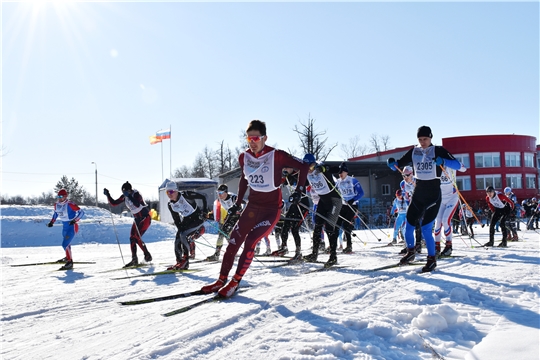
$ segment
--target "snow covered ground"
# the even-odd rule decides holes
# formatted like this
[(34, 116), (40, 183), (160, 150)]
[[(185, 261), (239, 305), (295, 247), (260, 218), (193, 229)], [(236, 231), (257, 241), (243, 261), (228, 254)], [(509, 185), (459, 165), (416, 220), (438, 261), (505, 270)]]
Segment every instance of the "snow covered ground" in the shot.
[[(45, 227), (51, 215), (51, 207), (1, 206), (2, 274), (2, 359), (360, 359), (538, 359), (540, 355), (540, 278), (539, 274), (540, 234), (529, 230), (520, 232), (521, 241), (509, 243), (509, 248), (471, 248), (476, 242), (460, 237), (454, 237), (454, 254), (465, 257), (440, 260), (436, 272), (419, 275), (419, 265), (371, 272), (365, 270), (397, 262), (399, 248), (375, 248), (388, 241), (389, 230), (358, 231), (352, 255), (338, 255), (339, 264), (347, 267), (325, 272), (304, 273), (322, 265), (316, 264), (276, 267), (277, 263), (260, 262), (269, 258), (257, 257), (241, 283), (247, 289), (228, 300), (204, 305), (182, 314), (166, 318), (162, 314), (199, 300), (200, 296), (133, 306), (122, 306), (117, 302), (173, 294), (197, 289), (217, 278), (220, 264), (191, 264), (198, 272), (113, 280), (115, 278), (162, 270), (174, 261), (173, 246), (174, 226), (154, 222), (144, 238), (154, 259), (150, 267), (127, 271), (118, 269), (123, 265), (116, 236), (120, 239), (124, 260), (129, 258), (128, 233), (132, 219), (112, 216), (107, 211), (89, 208), (73, 246), (74, 261), (93, 261), (97, 263), (76, 265), (73, 271), (57, 271), (59, 265), (15, 267), (9, 265), (56, 260), (64, 256), (61, 246), (61, 226)], [(216, 235), (206, 234), (198, 240), (197, 257), (202, 259), (213, 252)], [(476, 225), (477, 240), (482, 244), (488, 240), (487, 229)], [(307, 232), (303, 237), (304, 254), (309, 252), (310, 243)], [(276, 245), (271, 235), (273, 251)]]

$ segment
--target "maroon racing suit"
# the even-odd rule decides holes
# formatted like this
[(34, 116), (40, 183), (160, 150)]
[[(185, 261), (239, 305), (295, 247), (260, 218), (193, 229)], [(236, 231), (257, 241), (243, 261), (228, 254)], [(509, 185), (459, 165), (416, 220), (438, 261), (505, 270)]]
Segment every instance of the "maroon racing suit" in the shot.
[[(306, 183), (308, 165), (284, 151), (266, 145), (256, 156), (250, 149), (239, 155), (239, 163), (243, 172), (240, 180), (236, 205), (240, 208), (243, 197), (250, 186), (247, 205), (243, 211), (237, 223), (231, 232), (229, 242), (224, 255), (220, 273), (221, 277), (227, 277), (233, 265), (236, 253), (244, 243), (244, 249), (239, 258), (235, 277), (241, 279), (252, 262), (256, 245), (262, 238), (270, 234), (280, 217), (281, 209), (283, 205), (281, 188), (282, 168), (292, 168), (300, 170), (296, 191), (300, 192), (304, 190), (302, 185)], [(270, 157), (268, 163), (264, 163), (255, 170), (250, 172), (249, 158), (259, 158), (269, 155), (273, 150), (274, 156)], [(273, 184), (265, 184), (265, 170), (273, 173)], [(265, 185), (269, 185), (268, 189), (258, 190)]]

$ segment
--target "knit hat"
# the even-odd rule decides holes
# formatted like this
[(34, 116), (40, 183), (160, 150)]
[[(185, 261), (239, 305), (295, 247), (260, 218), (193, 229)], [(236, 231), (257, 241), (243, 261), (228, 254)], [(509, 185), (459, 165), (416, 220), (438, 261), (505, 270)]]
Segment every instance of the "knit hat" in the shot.
[(67, 197), (68, 194), (66, 190), (62, 188), (62, 189), (59, 190), (57, 194), (58, 197)]
[(166, 184), (165, 189), (167, 191), (171, 190), (175, 191), (179, 191), (178, 190), (177, 184), (173, 181), (170, 181)]
[(221, 184), (218, 188), (217, 190), (220, 191), (228, 192), (228, 186), (225, 184)]
[(339, 173), (344, 172), (348, 172), (346, 173), (350, 172), (348, 170), (347, 164), (344, 162), (340, 164), (339, 169)]
[(305, 154), (304, 159), (303, 157), (303, 162), (309, 164), (317, 162), (313, 154)]
[(123, 184), (121, 190), (122, 188), (122, 192), (132, 190), (132, 186), (129, 182), (125, 181), (127, 182)]
[(417, 134), (417, 138), (423, 137), (427, 137), (432, 138), (433, 136), (430, 127), (426, 126), (422, 126), (418, 128)]

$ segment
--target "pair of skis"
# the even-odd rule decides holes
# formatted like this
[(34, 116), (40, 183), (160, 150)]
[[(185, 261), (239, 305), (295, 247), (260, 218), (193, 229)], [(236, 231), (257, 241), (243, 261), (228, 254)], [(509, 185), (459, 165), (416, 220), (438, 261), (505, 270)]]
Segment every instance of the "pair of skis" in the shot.
[[(212, 295), (212, 296), (169, 312), (162, 314), (163, 316), (168, 317), (186, 312), (200, 306), (208, 303), (217, 302), (228, 299), (216, 294), (207, 294), (199, 290), (189, 292), (170, 295), (144, 299), (128, 301), (120, 302), (120, 304), (125, 306), (145, 304), (150, 303), (183, 298), (206, 295)], [(237, 293), (247, 291), (248, 288), (242, 288), (237, 291)]]

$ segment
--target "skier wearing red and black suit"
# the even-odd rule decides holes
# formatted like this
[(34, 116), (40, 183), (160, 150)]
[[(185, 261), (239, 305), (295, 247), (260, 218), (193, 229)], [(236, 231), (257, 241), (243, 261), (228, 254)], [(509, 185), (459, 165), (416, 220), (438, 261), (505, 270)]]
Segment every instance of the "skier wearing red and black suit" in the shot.
[[(256, 245), (262, 238), (270, 234), (280, 217), (281, 209), (283, 205), (281, 188), (282, 168), (292, 168), (300, 170), (298, 184), (305, 184), (307, 171), (307, 165), (300, 160), (285, 152), (266, 145), (266, 124), (259, 120), (252, 120), (248, 125), (246, 132), (249, 148), (239, 156), (239, 163), (243, 174), (240, 179), (237, 202), (229, 209), (229, 214), (236, 213), (241, 209), (241, 202), (249, 186), (248, 202), (238, 221), (230, 234), (229, 243), (224, 254), (219, 278), (215, 283), (202, 287), (201, 291), (207, 293), (218, 292), (220, 297), (230, 297), (237, 289), (242, 278), (252, 262)], [(235, 255), (244, 243), (244, 249), (238, 260), (236, 272), (230, 282), (226, 285), (227, 278), (235, 259)], [(296, 203), (300, 202), (303, 185), (298, 185), (290, 198), (291, 202)]]
[(501, 242), (498, 246), (501, 247), (506, 247), (507, 243), (508, 231), (506, 225), (507, 218), (508, 218), (514, 208), (514, 202), (500, 192), (494, 190), (493, 186), (488, 186), (486, 189), (486, 202), (492, 213), (490, 224), (489, 241), (483, 246), (494, 246), (494, 241), (495, 227), (498, 221), (500, 220), (501, 229), (503, 238)]
[(149, 210), (140, 193), (136, 190), (131, 188), (133, 187), (128, 181), (122, 185), (122, 194), (119, 198), (115, 200), (111, 197), (108, 189), (104, 188), (104, 194), (107, 198), (109, 203), (113, 206), (117, 206), (125, 203), (126, 207), (132, 212), (135, 221), (132, 226), (130, 236), (130, 247), (132, 255), (132, 261), (125, 265), (125, 267), (134, 266), (138, 266), (137, 249), (137, 245), (141, 248), (144, 254), (145, 261), (152, 261), (152, 257), (142, 239), (142, 236), (150, 226), (151, 222), (151, 217), (149, 213)]

